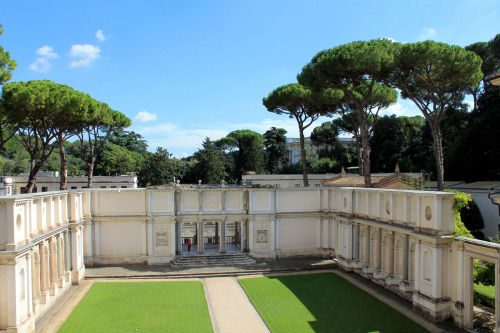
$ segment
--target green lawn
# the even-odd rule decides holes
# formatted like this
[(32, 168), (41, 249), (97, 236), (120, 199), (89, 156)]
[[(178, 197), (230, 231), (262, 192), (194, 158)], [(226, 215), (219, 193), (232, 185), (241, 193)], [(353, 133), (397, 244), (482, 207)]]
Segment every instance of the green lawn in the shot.
[(474, 290), (490, 297), (494, 299), (495, 299), (495, 286), (484, 286), (484, 285), (480, 283), (478, 284), (474, 284)]
[(239, 282), (258, 311), (272, 332), (371, 332), (378, 331), (382, 333), (421, 332), (427, 332), (425, 329), (405, 316), (369, 294), (358, 288), (336, 274), (332, 273), (323, 273), (319, 274), (293, 275), (270, 277), (240, 279)]
[(147, 332), (213, 332), (202, 283), (197, 281), (168, 281), (166, 282), (109, 282), (95, 283), (60, 329), (59, 332)]

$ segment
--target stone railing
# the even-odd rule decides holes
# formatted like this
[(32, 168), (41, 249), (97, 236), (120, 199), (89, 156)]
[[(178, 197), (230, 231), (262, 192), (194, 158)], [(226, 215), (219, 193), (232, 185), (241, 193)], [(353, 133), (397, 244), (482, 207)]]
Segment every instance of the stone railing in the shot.
[(82, 209), (82, 192), (72, 191), (60, 191), (56, 192), (48, 192), (0, 197), (0, 250), (14, 250), (32, 242), (35, 238), (49, 231), (71, 222), (79, 222), (83, 220)]

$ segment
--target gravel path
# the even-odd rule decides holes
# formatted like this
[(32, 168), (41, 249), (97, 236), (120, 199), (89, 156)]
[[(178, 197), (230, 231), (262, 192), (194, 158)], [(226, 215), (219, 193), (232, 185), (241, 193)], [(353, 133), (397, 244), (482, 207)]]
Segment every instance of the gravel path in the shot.
[(224, 277), (222, 278), (208, 278), (203, 280), (205, 286), (207, 302), (208, 302), (212, 318), (212, 321), (215, 322), (214, 331), (222, 333), (231, 333), (236, 332), (241, 333), (250, 332), (248, 333), (269, 332), (265, 324), (247, 297), (236, 278), (232, 277)]

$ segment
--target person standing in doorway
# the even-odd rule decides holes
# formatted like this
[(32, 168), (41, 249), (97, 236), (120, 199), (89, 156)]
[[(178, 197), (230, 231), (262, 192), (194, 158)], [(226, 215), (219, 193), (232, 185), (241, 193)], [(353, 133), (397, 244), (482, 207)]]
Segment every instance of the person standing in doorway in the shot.
[(191, 248), (191, 243), (192, 245), (191, 240), (189, 237), (187, 242), (188, 248), (188, 252), (190, 252)]

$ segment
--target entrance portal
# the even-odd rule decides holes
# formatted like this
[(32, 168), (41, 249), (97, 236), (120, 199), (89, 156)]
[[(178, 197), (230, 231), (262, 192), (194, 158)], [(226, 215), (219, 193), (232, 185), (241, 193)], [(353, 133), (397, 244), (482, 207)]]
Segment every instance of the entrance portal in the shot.
[(180, 234), (177, 247), (178, 253), (184, 255), (207, 254), (232, 253), (239, 253), (247, 251), (247, 246), (241, 244), (246, 244), (246, 224), (243, 222), (230, 221), (232, 222), (220, 221), (205, 221), (203, 222), (184, 222), (180, 223), (180, 230), (177, 229)]
[(204, 254), (216, 254), (220, 253), (220, 222), (203, 222), (203, 230)]
[(226, 225), (226, 252), (242, 252), (241, 249), (241, 222), (227, 222)]
[(197, 242), (197, 223), (193, 222), (186, 223), (181, 223), (181, 238), (182, 250), (182, 254), (186, 255), (187, 254), (196, 254), (198, 249)]

